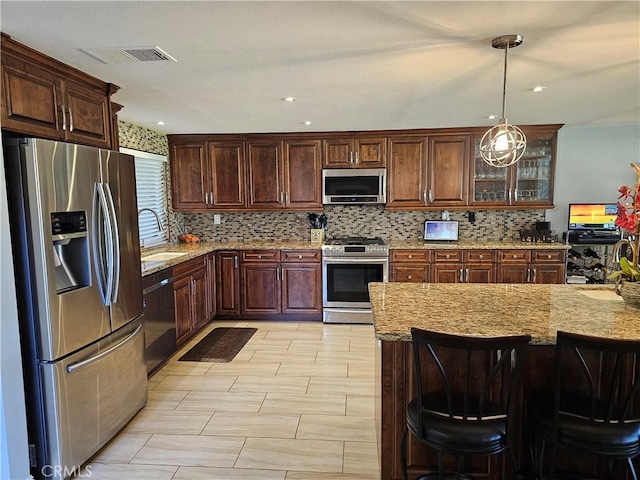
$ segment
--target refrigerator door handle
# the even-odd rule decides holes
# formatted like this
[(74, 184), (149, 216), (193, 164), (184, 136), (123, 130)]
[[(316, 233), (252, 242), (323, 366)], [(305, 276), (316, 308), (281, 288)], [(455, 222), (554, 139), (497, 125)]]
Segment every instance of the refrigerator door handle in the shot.
[(112, 234), (111, 244), (113, 251), (113, 260), (111, 272), (112, 278), (112, 289), (110, 297), (110, 303), (116, 303), (118, 298), (118, 294), (120, 278), (120, 269), (121, 257), (118, 225), (113, 198), (109, 184), (103, 184), (104, 187), (107, 205), (109, 209), (109, 215), (107, 220), (111, 225), (111, 236)]
[(69, 374), (76, 370), (83, 367), (93, 363), (103, 357), (120, 348), (130, 341), (140, 332), (143, 327), (142, 325), (139, 325), (133, 332), (124, 339), (115, 345), (112, 346), (106, 350), (94, 356), (79, 362), (68, 365), (66, 369)]
[[(113, 236), (111, 230), (111, 223), (106, 220), (108, 213), (108, 208), (102, 183), (96, 183), (94, 208), (92, 225), (93, 231), (94, 263), (97, 272), (97, 276), (101, 294), (104, 305), (109, 305), (112, 294), (113, 286), (113, 248), (112, 244)], [(102, 259), (106, 256), (107, 265), (104, 265)], [(98, 220), (102, 216), (102, 223)]]

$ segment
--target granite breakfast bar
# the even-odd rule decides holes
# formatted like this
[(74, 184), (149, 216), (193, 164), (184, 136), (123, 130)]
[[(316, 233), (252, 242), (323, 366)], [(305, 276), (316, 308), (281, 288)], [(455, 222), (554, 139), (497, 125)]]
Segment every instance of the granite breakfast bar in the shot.
[[(603, 337), (640, 339), (640, 310), (626, 307), (610, 286), (552, 285), (400, 283), (370, 283), (369, 288), (373, 313), (376, 338), (380, 341), (376, 390), (380, 396), (377, 407), (378, 439), (382, 480), (394, 480), (402, 478), (399, 459), (401, 433), (405, 422), (405, 407), (414, 394), (410, 328), (414, 327), (461, 335), (493, 336), (529, 334), (532, 338), (517, 400), (516, 418), (522, 427), (528, 392), (550, 390), (551, 386), (556, 332), (560, 330)], [(415, 476), (437, 470), (437, 456), (410, 436), (407, 447), (410, 474)], [(467, 472), (480, 478), (503, 479), (504, 455), (468, 460)], [(559, 461), (559, 468), (579, 473), (586, 478), (599, 478), (600, 465), (596, 460), (582, 457), (566, 458)], [(516, 428), (519, 440), (514, 448), (520, 475), (528, 469), (528, 454), (525, 447), (521, 428)], [(455, 466), (454, 458), (444, 465)]]

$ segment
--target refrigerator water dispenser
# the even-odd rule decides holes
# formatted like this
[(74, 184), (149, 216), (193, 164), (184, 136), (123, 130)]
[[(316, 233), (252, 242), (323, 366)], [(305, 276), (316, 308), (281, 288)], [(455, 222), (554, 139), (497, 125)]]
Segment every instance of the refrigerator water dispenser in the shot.
[(86, 212), (80, 211), (78, 212), (56, 212), (51, 214), (53, 253), (57, 293), (60, 294), (90, 285), (90, 274), (88, 244), (86, 225)]

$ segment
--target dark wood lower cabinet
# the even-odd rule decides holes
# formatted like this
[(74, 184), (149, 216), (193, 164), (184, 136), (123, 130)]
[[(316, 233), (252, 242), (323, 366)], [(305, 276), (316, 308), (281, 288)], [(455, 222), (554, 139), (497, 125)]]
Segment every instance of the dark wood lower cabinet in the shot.
[(280, 268), (278, 263), (268, 263), (264, 264), (256, 263), (242, 263), (240, 271), (241, 295), (241, 306), (240, 313), (244, 315), (259, 315), (280, 314)]
[[(376, 384), (380, 397), (376, 409), (378, 449), (380, 453), (381, 480), (400, 480), (402, 476), (400, 465), (400, 441), (405, 422), (406, 405), (415, 395), (413, 375), (413, 359), (410, 342), (394, 341), (382, 341), (377, 357), (377, 374)], [(513, 435), (514, 452), (517, 470), (516, 475), (512, 475), (508, 460), (504, 454), (466, 459), (466, 472), (473, 478), (493, 480), (525, 479), (530, 471), (530, 461), (527, 443), (527, 425), (526, 420), (527, 400), (532, 392), (552, 391), (555, 347), (551, 345), (533, 345), (528, 351), (519, 388), (516, 396)], [(604, 463), (595, 457), (573, 454), (561, 451), (558, 456), (556, 470), (558, 474), (571, 474), (586, 480), (604, 479)], [(407, 447), (407, 458), (410, 478), (416, 478), (420, 475), (438, 471), (437, 454), (408, 434)], [(625, 462), (621, 461), (616, 467), (614, 478), (623, 480), (631, 477)], [(445, 469), (455, 472), (455, 458), (445, 456)], [(436, 374), (427, 368), (422, 376), (434, 378)], [(503, 395), (503, 391), (494, 391), (491, 395)], [(460, 361), (451, 357), (448, 361)], [(477, 365), (479, 370), (484, 365)]]
[(189, 338), (205, 325), (210, 318), (207, 304), (208, 300), (208, 282), (206, 262), (205, 257), (200, 257), (174, 267), (174, 303), (177, 341), (178, 345), (184, 344)]

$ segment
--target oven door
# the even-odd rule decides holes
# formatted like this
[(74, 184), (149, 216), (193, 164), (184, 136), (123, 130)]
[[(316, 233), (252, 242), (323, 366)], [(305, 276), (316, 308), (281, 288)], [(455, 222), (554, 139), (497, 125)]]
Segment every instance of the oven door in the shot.
[(371, 309), (369, 298), (368, 285), (371, 282), (388, 282), (388, 258), (373, 258), (351, 257), (330, 258), (324, 257), (322, 261), (323, 303), (323, 308), (340, 308)]

